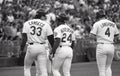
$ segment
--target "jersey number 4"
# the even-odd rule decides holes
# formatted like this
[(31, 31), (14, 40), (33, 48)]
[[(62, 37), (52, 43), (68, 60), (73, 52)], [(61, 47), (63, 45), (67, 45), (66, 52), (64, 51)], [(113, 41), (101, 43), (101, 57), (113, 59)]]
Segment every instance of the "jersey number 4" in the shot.
[(108, 27), (106, 31), (105, 32), (105, 36), (106, 34), (109, 38), (110, 34), (110, 29)]
[(42, 28), (40, 27), (31, 26), (30, 28), (33, 30), (29, 33), (32, 35), (36, 35), (35, 34), (38, 36), (42, 35), (41, 34)]
[(63, 34), (62, 42), (64, 42), (68, 41), (72, 42), (72, 34), (69, 34), (68, 37), (66, 33)]

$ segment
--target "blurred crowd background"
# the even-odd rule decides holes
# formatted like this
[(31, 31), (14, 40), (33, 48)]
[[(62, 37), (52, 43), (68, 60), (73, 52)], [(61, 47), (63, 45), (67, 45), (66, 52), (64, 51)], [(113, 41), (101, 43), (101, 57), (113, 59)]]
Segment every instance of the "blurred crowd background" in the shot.
[[(76, 39), (76, 43), (75, 54), (79, 56), (82, 55), (86, 55), (87, 52), (84, 50), (90, 50), (89, 46), (90, 47), (92, 47), (91, 49), (94, 50), (93, 47), (94, 47), (95, 49), (94, 41), (90, 40), (89, 35), (91, 29), (94, 22), (96, 22), (96, 18), (95, 18), (97, 11), (98, 13), (101, 9), (102, 10), (105, 12), (107, 18), (108, 18), (113, 21), (117, 24), (118, 28), (120, 28), (120, 0), (0, 0), (0, 56), (17, 57), (19, 53), (19, 47), (21, 40), (21, 33), (23, 25), (23, 23), (31, 18), (37, 10), (41, 8), (45, 10), (47, 13), (47, 19), (46, 21), (51, 25), (53, 29), (56, 27), (56, 18), (59, 14), (64, 12), (65, 13), (69, 16), (69, 20), (68, 24), (75, 30)], [(119, 43), (119, 40), (114, 40), (118, 43)], [(94, 53), (93, 55), (95, 55)], [(89, 58), (89, 55), (88, 56)]]

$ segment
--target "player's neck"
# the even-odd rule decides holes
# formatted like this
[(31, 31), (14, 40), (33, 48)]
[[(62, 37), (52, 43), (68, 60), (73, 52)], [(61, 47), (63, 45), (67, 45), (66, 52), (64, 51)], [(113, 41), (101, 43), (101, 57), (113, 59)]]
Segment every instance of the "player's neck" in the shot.
[(104, 17), (101, 18), (100, 17), (97, 21), (105, 19), (108, 19)]

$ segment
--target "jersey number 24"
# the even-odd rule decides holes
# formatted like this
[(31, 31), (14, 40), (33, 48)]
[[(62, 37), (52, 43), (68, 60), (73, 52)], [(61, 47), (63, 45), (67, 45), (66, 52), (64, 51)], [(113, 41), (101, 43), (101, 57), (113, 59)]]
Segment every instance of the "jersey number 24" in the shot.
[(69, 34), (68, 37), (66, 33), (64, 33), (62, 38), (62, 42), (64, 42), (68, 41), (72, 42), (72, 34)]

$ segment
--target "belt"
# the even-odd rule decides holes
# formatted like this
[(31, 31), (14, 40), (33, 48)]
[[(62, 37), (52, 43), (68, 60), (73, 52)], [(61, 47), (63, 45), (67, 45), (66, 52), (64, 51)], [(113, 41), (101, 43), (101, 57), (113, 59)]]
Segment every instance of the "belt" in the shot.
[[(67, 45), (61, 45), (58, 47), (62, 47)], [(70, 47), (69, 45), (68, 47)]]
[(114, 44), (112, 43), (107, 43), (99, 42), (96, 44)]
[[(28, 43), (31, 45), (36, 44), (34, 43)], [(46, 44), (44, 43), (36, 43), (39, 44)]]

